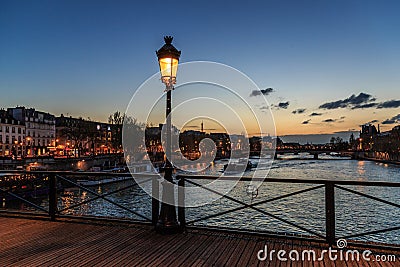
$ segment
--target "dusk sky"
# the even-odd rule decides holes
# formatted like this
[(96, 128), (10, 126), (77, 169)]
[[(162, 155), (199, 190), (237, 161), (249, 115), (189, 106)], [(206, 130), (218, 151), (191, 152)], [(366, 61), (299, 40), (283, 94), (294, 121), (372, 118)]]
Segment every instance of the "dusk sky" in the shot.
[[(163, 35), (174, 35), (173, 44), (182, 51), (181, 62), (200, 60), (220, 62), (231, 66), (245, 73), (262, 89), (273, 88), (264, 91), (272, 109), (279, 135), (294, 134), (329, 133), (352, 129), (359, 130), (359, 125), (369, 122), (380, 123), (383, 130), (388, 130), (400, 123), (400, 2), (393, 1), (180, 1), (0, 1), (0, 107), (23, 106), (32, 107), (55, 114), (88, 117), (94, 120), (106, 121), (109, 114), (116, 110), (124, 111), (135, 90), (147, 79), (159, 70), (155, 51), (163, 45)], [(163, 87), (160, 83), (160, 96), (163, 92)]]

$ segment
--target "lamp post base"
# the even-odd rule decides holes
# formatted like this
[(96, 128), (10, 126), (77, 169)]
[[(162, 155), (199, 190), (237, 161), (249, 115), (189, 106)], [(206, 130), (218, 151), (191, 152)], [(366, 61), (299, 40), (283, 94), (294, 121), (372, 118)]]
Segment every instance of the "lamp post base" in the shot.
[(156, 226), (155, 228), (156, 232), (160, 234), (167, 235), (178, 234), (183, 232), (182, 229), (178, 223), (179, 222), (169, 222), (161, 221), (162, 220), (158, 221)]
[(161, 204), (161, 209), (158, 222), (157, 223), (155, 229), (157, 233), (164, 234), (174, 234), (181, 233), (182, 231), (180, 226), (176, 218), (176, 211), (174, 206), (170, 204), (164, 203)]
[(172, 179), (172, 175), (173, 169), (168, 162), (165, 171), (165, 180), (163, 183), (163, 193), (160, 213), (158, 219), (158, 221), (155, 228), (156, 232), (163, 234), (176, 234), (182, 232), (181, 228), (177, 220), (176, 211), (176, 206), (170, 203), (175, 203), (174, 194), (174, 185)]

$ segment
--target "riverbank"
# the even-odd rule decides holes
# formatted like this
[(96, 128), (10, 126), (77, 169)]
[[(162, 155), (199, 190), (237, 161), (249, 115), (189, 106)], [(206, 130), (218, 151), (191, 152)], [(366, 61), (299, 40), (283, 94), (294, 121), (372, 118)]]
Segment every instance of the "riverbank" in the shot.
[(391, 164), (400, 166), (400, 162), (398, 161), (394, 161), (378, 159), (374, 158), (367, 157), (363, 156), (365, 157), (360, 157), (357, 159), (361, 160), (365, 160), (372, 161), (385, 164)]

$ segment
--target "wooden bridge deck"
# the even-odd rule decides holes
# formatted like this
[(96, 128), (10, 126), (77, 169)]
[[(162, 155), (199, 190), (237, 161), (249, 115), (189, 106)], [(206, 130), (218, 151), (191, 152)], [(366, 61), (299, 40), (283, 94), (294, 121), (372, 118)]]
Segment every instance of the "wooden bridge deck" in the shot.
[[(357, 261), (331, 261), (326, 256), (324, 261), (311, 261), (299, 262), (293, 261), (279, 262), (275, 256), (273, 261), (260, 262), (257, 258), (257, 252), (267, 244), (269, 250), (278, 250), (283, 249), (288, 252), (292, 249), (300, 250), (305, 249), (315, 249), (318, 256), (322, 252), (320, 245), (284, 239), (272, 239), (240, 234), (226, 234), (218, 232), (198, 230), (190, 230), (184, 234), (164, 236), (155, 233), (151, 226), (115, 223), (92, 223), (62, 220), (54, 222), (21, 218), (0, 217), (0, 266), (129, 266), (274, 266), (385, 266), (393, 267), (400, 266), (399, 254), (395, 262)], [(376, 254), (395, 254), (400, 252), (388, 251), (377, 251)], [(372, 260), (376, 260), (375, 256), (371, 256)]]

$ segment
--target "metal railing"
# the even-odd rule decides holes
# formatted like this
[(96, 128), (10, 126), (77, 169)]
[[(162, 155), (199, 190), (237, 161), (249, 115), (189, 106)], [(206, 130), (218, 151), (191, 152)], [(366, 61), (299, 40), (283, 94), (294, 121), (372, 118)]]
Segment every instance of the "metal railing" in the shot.
[[(137, 179), (133, 180), (134, 175), (127, 173), (90, 172), (47, 171), (0, 171), (0, 172), (9, 176), (16, 175), (28, 175), (31, 179), (19, 182), (11, 183), (9, 187), (0, 185), (0, 192), (13, 198), (21, 202), (38, 211), (43, 212), (37, 214), (30, 212), (5, 209), (0, 209), (0, 212), (4, 213), (34, 215), (41, 215), (48, 216), (50, 220), (55, 221), (57, 217), (71, 217), (93, 219), (97, 217), (83, 216), (70, 216), (62, 214), (76, 208), (82, 206), (100, 199), (116, 207), (140, 218), (142, 222), (146, 222), (151, 223), (153, 220), (129, 207), (121, 204), (109, 197), (115, 194), (135, 187), (142, 183), (148, 182), (152, 180), (156, 180), (157, 175), (149, 174), (138, 174), (136, 178), (140, 178), (139, 183)], [(132, 181), (134, 182), (109, 192), (102, 193), (98, 193), (89, 186), (85, 186), (70, 177), (83, 177), (98, 178), (100, 177), (104, 179), (108, 178), (119, 177), (132, 178), (123, 181)], [(19, 185), (26, 184), (31, 184), (43, 180), (47, 183), (47, 188), (46, 193), (48, 201), (47, 208), (34, 203), (27, 198), (23, 196), (18, 192), (14, 192), (15, 184)], [(60, 190), (60, 183), (66, 184), (80, 189), (94, 196), (94, 197), (87, 199), (63, 208), (58, 208), (59, 198), (58, 194)], [(119, 219), (106, 217), (100, 219), (109, 220), (117, 220)]]
[[(249, 204), (239, 199), (218, 192), (199, 183), (198, 180), (215, 180), (217, 177), (209, 176), (181, 176), (176, 177), (179, 181), (180, 188), (178, 196), (178, 201), (180, 201), (180, 207), (178, 207), (179, 220), (181, 224), (186, 227), (194, 226), (197, 223), (246, 209), (250, 209), (268, 217), (272, 218), (308, 233), (310, 238), (300, 238), (315, 241), (322, 241), (334, 246), (337, 239), (342, 238), (347, 239), (400, 230), (400, 219), (396, 220), (399, 222), (397, 226), (383, 229), (342, 236), (337, 236), (337, 230), (341, 225), (337, 225), (335, 191), (338, 189), (395, 207), (400, 209), (400, 204), (396, 203), (350, 189), (343, 186), (360, 186), (373, 187), (400, 188), (400, 183), (396, 182), (353, 181), (320, 180), (316, 179), (290, 179), (274, 178), (258, 179), (247, 177), (234, 177), (230, 176), (217, 178), (221, 180), (246, 182), (257, 181), (264, 183), (286, 183), (295, 184), (312, 185), (312, 187), (300, 190), (290, 193), (262, 200)], [(315, 190), (324, 188), (325, 224), (325, 233), (324, 235), (289, 220), (285, 219), (259, 208), (260, 205), (283, 199)], [(185, 209), (183, 208), (185, 199), (184, 190), (185, 183), (195, 186), (201, 187), (210, 192), (218, 195), (235, 203), (241, 206), (207, 215), (186, 222)]]
[[(393, 231), (400, 230), (400, 225), (388, 228), (343, 236), (338, 236), (337, 231), (341, 226), (337, 224), (336, 202), (335, 193), (337, 189), (391, 206), (400, 209), (400, 204), (351, 189), (344, 186), (355, 186), (400, 189), (400, 183), (396, 182), (350, 181), (323, 180), (313, 179), (290, 179), (274, 178), (258, 179), (247, 177), (235, 177), (229, 176), (225, 177), (182, 175), (176, 177), (179, 186), (178, 193), (178, 219), (182, 228), (194, 228), (196, 223), (201, 222), (246, 209), (249, 209), (263, 215), (274, 219), (308, 233), (308, 238), (300, 238), (327, 243), (333, 245), (338, 238), (354, 238)], [(99, 177), (132, 177), (136, 174), (122, 173), (86, 172), (40, 171), (27, 172), (15, 171), (7, 171), (6, 173), (17, 175), (29, 175), (34, 177), (30, 182), (41, 180), (48, 184), (48, 209), (34, 203), (8, 188), (0, 186), (0, 193), (11, 196), (48, 216), (51, 220), (55, 220), (67, 211), (100, 199), (106, 201), (112, 205), (140, 218), (142, 222), (156, 224), (158, 219), (160, 204), (160, 175), (138, 174), (141, 182), (135, 182), (104, 193), (99, 193), (77, 182), (69, 177), (80, 177), (84, 176)], [(321, 234), (316, 231), (262, 209), (261, 205), (316, 190), (324, 188), (325, 224), (325, 233)], [(200, 180), (217, 180), (248, 182), (257, 181), (264, 183), (277, 183), (311, 185), (311, 187), (269, 198), (260, 200), (250, 204), (231, 196), (223, 194), (199, 183)], [(213, 214), (204, 214), (197, 218), (191, 220), (187, 220), (185, 204), (185, 198), (190, 197), (185, 195), (186, 184), (203, 188), (208, 191), (218, 195), (239, 205)], [(151, 203), (151, 218), (110, 198), (111, 195), (151, 181), (153, 197)], [(59, 182), (67, 183), (93, 195), (94, 197), (63, 208), (58, 207)], [(14, 213), (27, 214), (26, 212), (10, 211)], [(114, 221), (118, 218), (102, 218)], [(0, 212), (11, 212), (6, 210), (0, 208)], [(74, 216), (78, 219), (86, 216)], [(261, 231), (257, 232), (261, 234), (268, 234)], [(234, 231), (243, 231), (238, 228)], [(243, 232), (250, 233), (250, 230)]]

